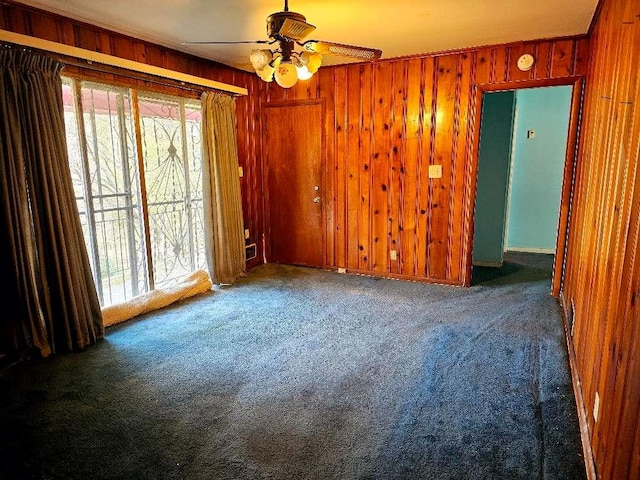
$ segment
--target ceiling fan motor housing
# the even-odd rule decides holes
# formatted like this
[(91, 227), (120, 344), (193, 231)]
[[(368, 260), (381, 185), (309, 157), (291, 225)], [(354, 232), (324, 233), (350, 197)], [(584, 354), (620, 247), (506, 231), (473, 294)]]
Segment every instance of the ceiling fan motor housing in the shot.
[(301, 14), (295, 12), (285, 11), (274, 13), (267, 17), (267, 35), (271, 38), (285, 37), (289, 39), (299, 40), (307, 35), (316, 28), (312, 25), (308, 24), (305, 17)]

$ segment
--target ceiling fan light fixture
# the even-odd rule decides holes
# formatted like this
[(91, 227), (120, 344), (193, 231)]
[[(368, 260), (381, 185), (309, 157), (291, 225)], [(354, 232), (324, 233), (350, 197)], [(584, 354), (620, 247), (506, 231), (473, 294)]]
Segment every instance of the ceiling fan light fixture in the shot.
[(253, 49), (250, 54), (250, 61), (253, 67), (257, 72), (262, 70), (273, 60), (273, 55), (271, 51), (267, 49)]
[[(288, 0), (284, 0), (284, 10), (267, 16), (267, 35), (270, 40), (244, 41), (236, 41), (186, 42), (196, 44), (247, 44), (251, 43), (260, 44), (276, 45), (272, 48), (261, 49), (255, 48), (250, 52), (249, 57), (250, 62), (257, 75), (266, 82), (274, 81), (283, 88), (289, 88), (296, 84), (298, 80), (308, 80), (317, 72), (321, 65), (323, 55), (334, 55), (354, 58), (362, 60), (378, 60), (382, 54), (381, 50), (316, 40), (301, 41), (317, 28), (313, 25), (307, 23), (304, 15), (288, 10)], [(301, 47), (302, 51), (296, 51), (297, 46)]]
[(297, 70), (294, 64), (289, 60), (282, 60), (275, 68), (275, 72), (274, 77), (277, 84), (283, 88), (289, 88), (296, 84), (298, 79), (298, 75)]
[(309, 71), (308, 67), (305, 65), (299, 64), (301, 65), (296, 65), (297, 75), (299, 80), (306, 80), (310, 79), (313, 75), (313, 73)]
[(306, 51), (300, 53), (299, 57), (302, 64), (307, 67), (308, 71), (312, 74), (316, 73), (321, 65), (322, 61), (322, 55), (318, 53)]
[(274, 76), (275, 68), (269, 64), (267, 64), (263, 69), (259, 70), (256, 71), (257, 74), (263, 81), (268, 82), (272, 82), (274, 78)]
[[(267, 16), (266, 23), (268, 40), (244, 41), (237, 41), (183, 42), (183, 44), (260, 44), (276, 45), (272, 48), (262, 49), (254, 48), (249, 55), (250, 62), (259, 77), (266, 82), (271, 82), (275, 79), (277, 84), (284, 88), (289, 88), (294, 85), (298, 79), (305, 80), (310, 78), (317, 72), (321, 65), (323, 55), (333, 55), (353, 58), (358, 60), (373, 61), (379, 59), (382, 54), (382, 50), (363, 47), (316, 40), (301, 41), (317, 28), (313, 25), (308, 23), (304, 15), (289, 10), (289, 0), (284, 0), (284, 9)], [(296, 51), (296, 47), (301, 47), (302, 52)]]

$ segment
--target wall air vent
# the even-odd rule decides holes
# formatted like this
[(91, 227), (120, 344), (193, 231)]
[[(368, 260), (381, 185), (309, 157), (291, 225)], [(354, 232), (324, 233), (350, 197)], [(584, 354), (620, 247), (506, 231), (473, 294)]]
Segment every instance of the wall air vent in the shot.
[(246, 260), (250, 260), (256, 257), (257, 253), (256, 243), (251, 243), (253, 244), (246, 245)]

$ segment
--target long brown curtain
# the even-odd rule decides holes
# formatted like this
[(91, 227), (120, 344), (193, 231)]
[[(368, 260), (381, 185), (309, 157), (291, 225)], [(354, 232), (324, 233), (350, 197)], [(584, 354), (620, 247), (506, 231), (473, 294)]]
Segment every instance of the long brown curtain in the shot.
[(11, 354), (19, 353), (22, 359), (35, 352), (44, 357), (57, 352), (82, 350), (104, 336), (100, 305), (91, 272), (68, 164), (60, 73), (63, 66), (59, 61), (46, 56), (8, 47), (0, 47), (0, 127), (2, 140), (0, 154), (2, 169), (0, 173), (2, 237), (1, 266), (4, 285), (8, 285), (8, 302), (3, 308), (7, 315), (0, 315), (0, 332), (3, 336), (1, 348)]
[(212, 282), (216, 284), (231, 284), (246, 273), (246, 252), (244, 242), (242, 209), (239, 176), (239, 167), (237, 147), (235, 100), (229, 95), (216, 92), (205, 92), (202, 96), (203, 185), (205, 226), (205, 239), (207, 251), (207, 259)]

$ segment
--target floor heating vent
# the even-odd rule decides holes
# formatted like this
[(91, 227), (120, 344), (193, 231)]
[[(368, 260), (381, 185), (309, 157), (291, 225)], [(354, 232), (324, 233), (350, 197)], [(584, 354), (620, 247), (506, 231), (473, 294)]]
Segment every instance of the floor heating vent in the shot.
[(252, 244), (246, 245), (246, 260), (250, 260), (256, 257), (257, 253), (256, 245), (257, 244), (253, 243)]

